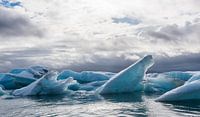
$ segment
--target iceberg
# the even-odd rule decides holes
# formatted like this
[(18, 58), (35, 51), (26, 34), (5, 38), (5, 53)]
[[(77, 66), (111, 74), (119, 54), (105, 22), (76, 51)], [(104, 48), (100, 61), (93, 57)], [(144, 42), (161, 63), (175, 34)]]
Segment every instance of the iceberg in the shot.
[(40, 66), (32, 66), (32, 67), (25, 69), (27, 68), (19, 69), (14, 69), (12, 70), (8, 73), (4, 73), (0, 74), (0, 84), (4, 86), (6, 90), (7, 89), (17, 89), (28, 85), (33, 82), (39, 78), (40, 78), (49, 71), (48, 70), (48, 69), (44, 67)]
[(169, 77), (178, 79), (186, 81), (190, 79), (194, 74), (193, 72), (189, 72), (175, 71), (171, 71), (173, 72), (169, 72), (161, 73), (168, 76)]
[(104, 72), (90, 71), (83, 71), (79, 73), (80, 72), (76, 72), (71, 70), (65, 70), (63, 71), (59, 74), (58, 79), (66, 79), (70, 77), (72, 77), (80, 83), (88, 83), (96, 81), (102, 81), (107, 80), (115, 74), (115, 73), (108, 72)]
[(48, 95), (61, 94), (66, 93), (67, 89), (68, 89), (68, 85), (73, 82), (73, 78), (69, 78), (64, 80), (57, 80), (57, 78), (58, 74), (59, 73), (51, 71), (53, 72), (50, 72), (41, 78), (39, 79), (27, 86), (19, 89), (14, 90), (12, 94), (15, 96), (23, 96), (40, 95)]
[(3, 94), (7, 94), (6, 93), (0, 85), (0, 96), (5, 95)]
[(163, 74), (156, 74), (151, 75), (150, 77), (150, 75), (145, 79), (144, 86), (144, 92), (159, 92), (157, 93), (162, 92), (166, 92), (182, 85), (186, 82), (185, 81), (180, 79), (175, 78), (171, 78), (170, 76)]
[(200, 80), (200, 73), (196, 73), (198, 74), (195, 74), (187, 81), (184, 83), (187, 84), (193, 82), (193, 81)]
[(48, 68), (47, 68), (43, 66), (32, 66), (28, 68), (22, 68), (12, 69), (9, 73), (13, 74), (17, 74), (23, 76), (28, 74), (30, 76), (36, 78), (40, 78), (49, 71)]
[(31, 77), (26, 77), (19, 75), (12, 74), (8, 73), (5, 73), (3, 77), (1, 77), (0, 82), (0, 84), (4, 86), (6, 90), (7, 89), (15, 89), (23, 87), (27, 85), (28, 85), (36, 80), (35, 78)]
[(137, 90), (138, 90), (138, 85), (140, 84), (144, 77), (146, 72), (153, 64), (153, 57), (150, 55), (148, 55), (143, 58), (139, 60), (138, 61), (127, 68), (121, 71), (109, 79), (105, 84), (98, 88), (97, 88), (96, 92), (100, 94), (104, 94), (119, 93), (131, 93)]
[(88, 91), (92, 91), (95, 90), (106, 82), (107, 81), (96, 81), (89, 83), (81, 84), (77, 82), (73, 83), (68, 86), (68, 89), (75, 91), (80, 90)]
[(187, 83), (186, 83), (183, 85), (177, 88), (171, 90), (165, 93), (156, 99), (156, 101), (166, 102), (171, 101), (177, 101), (192, 100), (199, 100), (200, 98), (200, 80), (194, 80), (194, 81)]

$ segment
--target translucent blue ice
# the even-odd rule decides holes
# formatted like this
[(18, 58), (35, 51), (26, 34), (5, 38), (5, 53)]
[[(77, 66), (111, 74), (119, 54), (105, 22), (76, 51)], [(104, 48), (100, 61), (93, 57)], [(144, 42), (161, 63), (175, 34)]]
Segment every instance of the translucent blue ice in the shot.
[(175, 71), (171, 71), (173, 72), (166, 72), (162, 74), (169, 76), (167, 77), (169, 77), (178, 79), (186, 81), (190, 79), (194, 74), (195, 73), (189, 72)]
[(73, 82), (73, 78), (69, 78), (64, 80), (57, 80), (58, 73), (56, 72), (50, 72), (44, 76), (36, 81), (25, 87), (18, 89), (16, 89), (13, 93), (13, 95), (18, 96), (22, 96), (39, 95), (53, 95), (66, 93), (66, 92), (68, 89), (68, 85)]
[(146, 78), (146, 80), (144, 84), (144, 92), (165, 92), (173, 89), (184, 84), (185, 82), (185, 81), (175, 78), (171, 78), (170, 76), (162, 74), (160, 74), (154, 75), (156, 74), (152, 75)]
[(113, 73), (107, 72), (103, 72), (89, 71), (77, 72), (70, 70), (65, 70), (63, 71), (59, 74), (58, 79), (67, 79), (68, 77), (72, 77), (80, 83), (87, 83), (97, 81), (102, 81), (107, 80), (115, 74)]
[(192, 100), (196, 100), (198, 99), (199, 101), (200, 97), (200, 80), (195, 80), (195, 81), (188, 83), (185, 84), (177, 88), (171, 90), (165, 93), (155, 100), (158, 101), (177, 101)]
[(7, 94), (6, 93), (0, 85), (0, 96), (5, 95), (3, 94)]
[(40, 66), (33, 66), (31, 67), (30, 67), (26, 69), (25, 68), (23, 69), (14, 69), (12, 70), (8, 73), (2, 73), (0, 76), (0, 84), (4, 86), (6, 90), (7, 89), (17, 89), (28, 85), (36, 80), (41, 77), (48, 72), (47, 68)]
[(127, 68), (118, 73), (106, 82), (105, 84), (98, 88), (96, 92), (100, 94), (120, 93), (130, 93), (136, 91), (138, 86), (143, 79), (147, 70), (153, 65), (153, 59), (151, 55), (148, 55), (143, 58), (139, 60), (138, 61)]
[(189, 80), (185, 82), (185, 84), (190, 83), (197, 80), (200, 80), (200, 73), (196, 73), (198, 74), (194, 74)]

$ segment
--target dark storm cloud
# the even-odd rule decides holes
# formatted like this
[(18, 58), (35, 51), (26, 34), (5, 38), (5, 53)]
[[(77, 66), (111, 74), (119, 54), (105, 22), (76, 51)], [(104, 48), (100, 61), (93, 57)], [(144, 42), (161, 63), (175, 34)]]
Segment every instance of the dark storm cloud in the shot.
[(12, 11), (5, 9), (7, 8), (0, 8), (0, 36), (7, 37), (14, 37), (19, 36), (17, 37), (26, 36), (34, 36), (41, 37), (43, 34), (41, 30), (36, 26), (32, 24), (28, 18), (17, 13), (14, 12), (16, 11)]
[(151, 69), (151, 71), (159, 72), (172, 71), (200, 71), (200, 53), (194, 54), (190, 53), (186, 53), (184, 54), (179, 56), (173, 57), (160, 57), (155, 60), (155, 64), (154, 65)]
[(91, 62), (86, 62), (79, 64), (73, 64), (70, 66), (66, 68), (71, 69), (77, 71), (89, 70), (90, 71), (105, 71), (114, 72), (118, 72), (125, 68), (134, 63), (134, 61), (130, 60), (125, 60), (125, 58), (123, 57), (109, 57), (109, 58), (97, 56), (92, 59), (95, 61)]
[(167, 41), (180, 41), (188, 38), (187, 37), (187, 36), (195, 34), (193, 35), (197, 35), (195, 36), (200, 37), (200, 23), (195, 23), (193, 24), (189, 22), (186, 22), (184, 26), (180, 26), (175, 24), (171, 25), (169, 25), (162, 27), (159, 31), (151, 30), (147, 31), (147, 35), (148, 35), (156, 39), (161, 39)]
[[(19, 50), (5, 51), (1, 51), (0, 58), (0, 72), (7, 72), (12, 69), (17, 68), (21, 68), (28, 67), (34, 65), (35, 65), (35, 61), (34, 59), (30, 59), (30, 58), (35, 57), (43, 57), (50, 56), (50, 55), (52, 52), (52, 50), (41, 48), (28, 48), (30, 49)], [(42, 62), (41, 65), (43, 65)]]

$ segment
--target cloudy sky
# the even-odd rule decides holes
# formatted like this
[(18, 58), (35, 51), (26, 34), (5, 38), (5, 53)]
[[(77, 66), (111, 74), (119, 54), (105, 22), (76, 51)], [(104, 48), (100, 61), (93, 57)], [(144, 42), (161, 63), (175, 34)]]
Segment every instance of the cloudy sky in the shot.
[(124, 68), (145, 55), (152, 54), (155, 60), (155, 64), (151, 70), (156, 72), (176, 70), (200, 70), (200, 0), (50, 0), (22, 0), (4, 1), (0, 0), (0, 71), (6, 71), (18, 67), (26, 67), (32, 65), (44, 65), (54, 69), (72, 69), (77, 71), (88, 70), (96, 70), (116, 72)]

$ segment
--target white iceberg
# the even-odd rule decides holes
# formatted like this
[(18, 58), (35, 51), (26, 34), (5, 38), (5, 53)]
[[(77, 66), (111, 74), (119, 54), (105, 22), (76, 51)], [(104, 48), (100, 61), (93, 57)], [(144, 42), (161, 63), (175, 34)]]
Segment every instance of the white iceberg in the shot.
[(103, 85), (96, 90), (97, 93), (102, 94), (119, 93), (130, 93), (135, 91), (138, 90), (139, 85), (143, 79), (147, 70), (153, 65), (153, 59), (151, 55), (148, 55), (143, 58), (139, 60), (138, 61), (127, 68), (118, 73), (111, 78)]
[(39, 95), (48, 95), (61, 94), (66, 93), (66, 92), (68, 89), (68, 85), (73, 82), (73, 78), (69, 78), (65, 80), (57, 80), (57, 72), (50, 72), (44, 76), (36, 81), (27, 86), (20, 89), (14, 90), (14, 92), (12, 94), (15, 96), (22, 96)]

